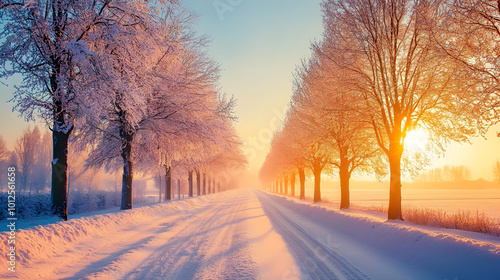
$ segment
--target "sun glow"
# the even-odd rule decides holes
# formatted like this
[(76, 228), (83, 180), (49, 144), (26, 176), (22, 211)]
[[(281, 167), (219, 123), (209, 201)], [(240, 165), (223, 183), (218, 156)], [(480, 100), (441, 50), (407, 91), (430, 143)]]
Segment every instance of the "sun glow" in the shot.
[(405, 146), (405, 150), (409, 151), (410, 152), (421, 152), (425, 151), (425, 148), (429, 138), (428, 134), (425, 130), (417, 129), (409, 132), (408, 132), (404, 141)]

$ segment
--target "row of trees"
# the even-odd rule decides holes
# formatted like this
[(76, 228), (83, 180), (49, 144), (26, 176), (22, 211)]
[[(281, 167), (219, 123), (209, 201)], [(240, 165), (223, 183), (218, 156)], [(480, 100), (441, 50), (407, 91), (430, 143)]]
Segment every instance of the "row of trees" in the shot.
[(203, 173), (227, 177), (228, 170), (245, 164), (240, 142), (233, 127), (233, 108), (236, 101), (221, 94), (218, 85), (219, 67), (206, 53), (207, 38), (198, 35), (191, 29), (194, 17), (175, 0), (144, 1), (114, 0), (48, 0), (1, 2), (0, 17), (6, 24), (0, 35), (0, 77), (8, 77), (16, 74), (22, 76), (22, 83), (16, 87), (14, 95), (15, 108), (28, 119), (43, 117), (51, 127), (53, 143), (52, 178), (51, 194), (54, 213), (67, 220), (68, 151), (70, 135), (80, 151), (88, 151), (87, 168), (104, 168), (109, 171), (122, 169), (122, 209), (131, 209), (134, 172), (155, 173), (162, 167), (166, 180), (166, 199), (171, 199), (171, 180), (173, 168), (185, 170), (189, 175)]
[(431, 169), (421, 173), (418, 178), (420, 181), (427, 182), (461, 182), (466, 181), (470, 179), (471, 169), (463, 165), (459, 166), (450, 166), (446, 165), (441, 168), (437, 168)]
[(500, 184), (500, 161), (497, 160), (493, 166), (493, 169), (492, 167), (494, 178), (493, 176), (494, 182), (495, 182)]
[[(349, 178), (353, 172), (369, 172), (382, 176), (388, 172), (390, 176), (389, 219), (402, 219), (401, 206), (401, 175), (405, 170), (415, 174), (428, 160), (425, 153), (444, 151), (445, 144), (450, 141), (467, 141), (472, 135), (485, 132), (489, 126), (498, 121), (499, 95), (497, 78), (500, 68), (497, 54), (499, 45), (495, 43), (499, 36), (500, 10), (494, 2), (483, 0), (423, 0), (324, 0), (322, 4), (324, 31), (322, 40), (312, 45), (312, 56), (298, 67), (294, 79), (294, 91), (286, 118), (280, 130), (275, 133), (270, 152), (261, 169), (261, 180), (272, 183), (274, 189), (296, 173), (303, 174), (304, 167), (310, 168), (315, 178), (314, 202), (320, 200), (320, 177), (322, 171), (338, 171), (341, 185), (341, 208), (349, 208)], [(405, 139), (409, 132), (417, 129), (424, 130), (430, 135), (426, 151), (418, 152), (405, 151)]]
[[(4, 139), (0, 135), (0, 162), (3, 167), (13, 166), (17, 166), (17, 190), (21, 192), (26, 192), (30, 194), (34, 192), (38, 193), (44, 190), (49, 181), (50, 167), (50, 162), (49, 160), (51, 152), (51, 136), (48, 132), (42, 134), (38, 127), (34, 126), (33, 128), (28, 128), (17, 140), (13, 151), (9, 150)], [(6, 186), (6, 174), (2, 174), (0, 183)]]

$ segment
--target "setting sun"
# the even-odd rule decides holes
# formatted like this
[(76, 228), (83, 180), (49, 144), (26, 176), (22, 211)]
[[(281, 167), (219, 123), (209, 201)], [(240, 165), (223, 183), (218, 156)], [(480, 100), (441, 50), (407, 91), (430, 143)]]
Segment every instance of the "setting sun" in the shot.
[(420, 279), (500, 280), (500, 82), (499, 78), (500, 11), (493, 1), (376, 0), (248, 1), (225, 0), (199, 1), (179, 0), (1, 0), (0, 5), (0, 196), (0, 256), (0, 279), (184, 279), (353, 279)]
[(429, 137), (428, 133), (425, 131), (421, 129), (417, 129), (409, 132), (408, 133), (404, 141), (405, 146), (405, 150), (412, 152), (423, 152), (428, 141)]

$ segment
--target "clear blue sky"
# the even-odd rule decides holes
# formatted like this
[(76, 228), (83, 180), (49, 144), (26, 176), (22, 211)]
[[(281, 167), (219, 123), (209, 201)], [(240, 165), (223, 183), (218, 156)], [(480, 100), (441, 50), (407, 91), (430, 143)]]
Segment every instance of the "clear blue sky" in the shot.
[[(296, 65), (310, 54), (309, 48), (311, 42), (321, 37), (322, 29), (322, 20), (319, 0), (275, 0), (271, 1), (257, 0), (236, 1), (191, 0), (184, 2), (186, 7), (196, 12), (199, 16), (196, 28), (201, 34), (207, 34), (213, 39), (209, 52), (223, 67), (221, 84), (224, 91), (235, 96), (238, 100), (236, 111), (239, 121), (237, 126), (241, 137), (246, 141), (245, 150), (253, 169), (259, 169), (268, 151), (271, 134), (280, 121), (292, 92), (292, 74)], [(230, 2), (240, 3), (235, 5)]]
[[(245, 150), (250, 160), (250, 168), (257, 172), (268, 151), (271, 134), (279, 123), (292, 93), (292, 74), (296, 65), (310, 54), (309, 47), (311, 42), (320, 38), (322, 31), (322, 21), (319, 0), (275, 0), (269, 1), (257, 0), (183, 0), (184, 6), (200, 15), (195, 28), (201, 34), (206, 34), (213, 39), (209, 49), (209, 54), (220, 63), (223, 69), (221, 82), (222, 90), (238, 99), (236, 114), (239, 118), (237, 127), (241, 137), (246, 141)], [(496, 127), (490, 132), (488, 141), (481, 139), (474, 139), (472, 144), (458, 145), (452, 144), (444, 158), (434, 160), (434, 166), (451, 165), (469, 165), (475, 178), (482, 177), (490, 179), (493, 162), (500, 158), (500, 139), (493, 136), (500, 127)], [(8, 88), (0, 84), (0, 117), (2, 121), (0, 132), (12, 147), (15, 140), (28, 125), (17, 117), (17, 113), (12, 113), (12, 104), (5, 101), (11, 98), (12, 82)]]

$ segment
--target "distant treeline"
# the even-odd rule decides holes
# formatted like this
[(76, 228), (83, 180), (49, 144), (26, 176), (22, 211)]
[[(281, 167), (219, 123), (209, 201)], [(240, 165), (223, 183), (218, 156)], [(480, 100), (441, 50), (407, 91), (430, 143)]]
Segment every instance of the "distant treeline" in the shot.
[(421, 173), (417, 180), (427, 182), (461, 182), (465, 181), (470, 180), (471, 170), (469, 167), (463, 165), (459, 166), (451, 166), (447, 165), (443, 167), (431, 169)]

